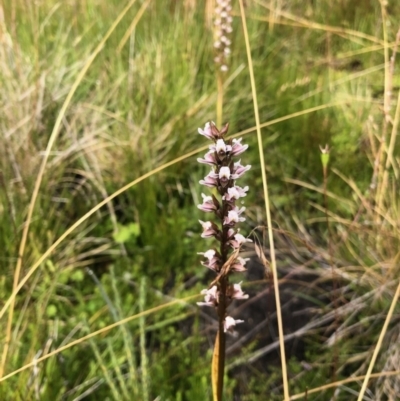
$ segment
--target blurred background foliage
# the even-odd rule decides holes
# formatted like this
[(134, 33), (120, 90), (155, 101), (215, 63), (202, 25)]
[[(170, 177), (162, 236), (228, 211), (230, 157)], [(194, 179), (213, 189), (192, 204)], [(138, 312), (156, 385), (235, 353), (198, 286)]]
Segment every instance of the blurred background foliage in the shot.
[[(302, 355), (288, 362), (292, 393), (365, 371), (365, 361), (379, 334), (384, 314), (394, 295), (393, 284), (398, 273), (399, 218), (397, 185), (399, 163), (397, 143), (386, 186), (374, 168), (386, 155), (396, 106), (393, 100), (388, 124), (384, 120), (385, 70), (385, 34), (392, 54), (397, 28), (400, 4), (390, 0), (385, 6), (374, 0), (306, 1), (253, 0), (245, 2), (261, 122), (273, 122), (262, 129), (275, 228), (292, 239), (296, 252), (302, 252), (305, 243), (312, 252), (312, 268), (328, 276), (329, 266), (317, 260), (329, 260), (329, 248), (334, 242), (333, 264), (342, 267), (347, 304), (371, 293), (359, 315), (339, 316), (349, 331), (342, 335), (336, 374), (329, 369), (333, 350), (310, 335)], [(215, 117), (216, 83), (213, 60), (212, 1), (139, 1), (133, 4), (104, 45), (80, 83), (65, 113), (44, 173), (22, 261), (21, 278), (65, 230), (106, 197), (146, 173), (189, 152), (207, 145), (196, 129)], [(139, 182), (90, 216), (50, 254), (17, 296), (5, 370), (6, 374), (82, 336), (157, 305), (197, 293), (204, 287), (205, 274), (196, 255), (210, 245), (199, 239), (199, 220), (205, 217), (196, 209), (202, 190), (198, 182), (208, 171), (191, 156)], [(42, 158), (63, 102), (89, 57), (128, 2), (93, 0), (6, 0), (0, 3), (0, 117), (1, 131), (0, 164), (0, 290), (2, 307), (12, 292), (21, 234)], [(190, 301), (144, 316), (74, 346), (0, 383), (1, 400), (211, 400), (209, 373), (212, 339), (205, 323), (211, 320)], [(231, 134), (254, 127), (254, 115), (239, 6), (233, 1), (232, 55), (225, 83), (224, 121), (229, 121)], [(280, 369), (273, 364), (251, 368), (251, 378), (243, 386), (240, 369), (228, 370), (226, 400), (281, 399)], [(253, 166), (245, 180), (250, 189), (246, 202), (248, 219), (243, 233), (265, 223), (259, 158), (254, 130), (243, 137), (251, 145), (242, 162)], [(328, 205), (331, 229), (327, 230), (319, 145), (331, 146)], [(398, 330), (392, 329), (379, 368), (398, 371)], [(375, 381), (370, 394), (389, 400), (399, 382)], [(242, 361), (258, 347), (257, 339), (239, 350)], [(399, 74), (392, 74), (392, 99), (398, 96)], [(336, 399), (356, 399), (350, 384)], [(2, 318), (0, 340), (5, 343), (8, 311)], [(374, 206), (380, 188), (383, 200), (378, 211)], [(330, 399), (326, 392), (307, 399)], [(328, 303), (322, 313), (328, 313), (333, 306)]]

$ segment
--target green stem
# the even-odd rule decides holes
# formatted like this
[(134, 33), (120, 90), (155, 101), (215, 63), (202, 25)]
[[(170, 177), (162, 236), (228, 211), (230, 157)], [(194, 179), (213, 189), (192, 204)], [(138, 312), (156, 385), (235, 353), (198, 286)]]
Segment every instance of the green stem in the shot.
[(222, 126), (223, 112), (223, 80), (222, 75), (219, 70), (217, 73), (217, 92), (216, 117), (216, 124), (217, 128)]

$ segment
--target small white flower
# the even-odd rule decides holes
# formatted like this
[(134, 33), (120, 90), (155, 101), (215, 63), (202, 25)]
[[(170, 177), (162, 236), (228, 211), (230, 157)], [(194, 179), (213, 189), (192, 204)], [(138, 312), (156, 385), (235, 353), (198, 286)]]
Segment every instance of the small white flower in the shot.
[(249, 295), (244, 293), (241, 287), (241, 282), (237, 284), (233, 284), (233, 291), (232, 298), (235, 299), (248, 299), (249, 297)]
[(238, 233), (234, 235), (234, 239), (231, 239), (229, 242), (233, 248), (237, 249), (238, 248), (243, 244), (247, 242), (253, 242), (251, 239), (247, 238), (242, 235)]
[(227, 149), (227, 145), (225, 143), (223, 139), (218, 139), (215, 146), (217, 153), (226, 153)]
[(205, 295), (205, 302), (198, 302), (196, 303), (200, 306), (217, 306), (218, 304), (218, 299), (219, 295), (217, 286), (213, 286), (212, 288), (203, 290), (201, 292), (202, 295)]
[(224, 181), (229, 180), (231, 174), (230, 169), (229, 167), (224, 166), (223, 168), (222, 166), (219, 172), (219, 178)]
[(236, 320), (233, 318), (229, 316), (227, 316), (224, 321), (224, 332), (230, 331), (236, 324), (239, 324), (245, 322), (242, 320)]

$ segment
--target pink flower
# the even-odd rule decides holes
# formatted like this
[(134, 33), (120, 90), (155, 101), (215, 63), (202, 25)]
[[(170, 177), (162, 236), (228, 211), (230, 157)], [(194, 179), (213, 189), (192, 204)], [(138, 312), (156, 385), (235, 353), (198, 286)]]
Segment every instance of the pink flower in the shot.
[(197, 253), (204, 256), (207, 260), (208, 261), (202, 262), (201, 263), (202, 265), (212, 270), (216, 271), (216, 268), (219, 267), (220, 257), (220, 256), (215, 250), (211, 249), (203, 253)]
[(210, 151), (205, 154), (204, 159), (200, 158), (197, 159), (198, 162), (203, 164), (207, 164), (212, 166), (217, 164), (217, 162), (215, 158), (215, 153), (214, 151)]
[(244, 152), (248, 147), (248, 145), (243, 145), (241, 144), (242, 138), (238, 139), (234, 139), (233, 138), (232, 145), (231, 155), (236, 156)]
[(238, 257), (237, 259), (231, 267), (232, 271), (241, 272), (246, 271), (246, 270), (245, 266), (247, 261), (251, 259), (247, 258)]
[(235, 229), (231, 228), (229, 228), (227, 234), (228, 239), (233, 238), (234, 235), (237, 231)]
[(203, 233), (201, 235), (202, 238), (208, 238), (216, 235), (218, 232), (219, 231), (215, 223), (209, 221), (205, 222), (199, 220), (200, 224), (201, 224), (203, 229)]
[(239, 178), (240, 177), (247, 171), (251, 168), (251, 165), (243, 166), (241, 165), (240, 160), (239, 161), (234, 163), (233, 170), (232, 178), (235, 179)]
[(240, 217), (240, 214), (245, 210), (245, 206), (240, 209), (237, 207), (233, 208), (235, 209), (229, 211), (228, 214), (225, 218), (223, 224), (226, 225), (233, 225), (236, 223), (245, 221), (245, 219), (244, 217)]
[(219, 295), (218, 291), (217, 286), (214, 286), (209, 289), (205, 289), (201, 291), (201, 294), (205, 295), (205, 302), (197, 302), (198, 305), (203, 306), (217, 306), (218, 304), (218, 299)]
[(249, 298), (249, 295), (244, 293), (242, 289), (241, 288), (241, 282), (237, 284), (233, 284), (232, 288), (231, 286), (232, 293), (231, 298), (234, 299), (238, 299), (240, 300)]
[[(212, 127), (210, 122), (207, 122), (205, 125), (204, 129), (198, 128), (198, 133), (208, 138), (209, 139), (213, 140), (214, 138), (212, 130)], [(213, 121), (212, 124), (214, 124)]]
[(246, 242), (254, 242), (250, 239), (246, 238), (242, 235), (238, 233), (234, 235), (234, 239), (231, 239), (229, 242), (234, 249), (236, 249)]
[(218, 182), (217, 177), (218, 179), (218, 174), (214, 173), (214, 171), (211, 171), (204, 179), (199, 181), (200, 184), (203, 185), (210, 187), (218, 186)]
[(227, 315), (224, 321), (224, 332), (231, 331), (236, 325), (244, 322), (243, 320), (236, 320), (233, 318)]
[(212, 197), (211, 196), (207, 196), (203, 194), (202, 193), (203, 200), (203, 204), (197, 206), (199, 209), (204, 211), (207, 212), (215, 211), (217, 209), (216, 205), (215, 205)]
[(236, 186), (228, 188), (227, 192), (224, 196), (223, 199), (227, 201), (237, 200), (238, 199), (247, 195), (247, 193), (246, 193), (249, 189), (249, 187), (247, 186), (243, 188), (242, 188), (238, 186)]

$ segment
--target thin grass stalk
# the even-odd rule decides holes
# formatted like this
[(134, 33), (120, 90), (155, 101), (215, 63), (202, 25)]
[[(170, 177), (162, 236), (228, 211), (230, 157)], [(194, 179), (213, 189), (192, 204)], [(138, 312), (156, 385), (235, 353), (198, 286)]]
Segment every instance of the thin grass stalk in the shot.
[(140, 318), (140, 317), (149, 315), (174, 305), (187, 302), (199, 297), (199, 295), (198, 294), (179, 299), (177, 299), (155, 307), (151, 308), (147, 310), (121, 320), (96, 331), (73, 341), (41, 357), (40, 357), (16, 370), (0, 378), (0, 382), (2, 382), (17, 374), (30, 368), (45, 360), (66, 350), (74, 346), (82, 343), (98, 335), (103, 334), (115, 328), (125, 324), (129, 322)]
[[(328, 245), (329, 263), (331, 267), (333, 290), (332, 301), (334, 309), (333, 338), (333, 349), (332, 372), (332, 382), (336, 382), (336, 373), (338, 362), (338, 348), (336, 338), (336, 332), (338, 325), (338, 303), (337, 290), (338, 284), (337, 282), (338, 278), (335, 269), (333, 259), (333, 249), (331, 228), (329, 218), (328, 195), (328, 180), (329, 148), (327, 144), (326, 147), (321, 149), (321, 158), (323, 169), (323, 192), (324, 202), (325, 218), (328, 236)], [(335, 393), (332, 399), (336, 399)]]
[[(393, 161), (393, 154), (396, 141), (397, 131), (399, 125), (400, 103), (400, 93), (399, 91), (397, 102), (394, 120), (392, 126), (391, 135), (388, 148), (386, 152), (387, 153), (381, 188), (378, 195), (379, 197), (378, 208), (381, 208), (384, 196), (386, 192), (388, 180), (390, 166), (392, 166), (396, 174), (397, 170)], [(391, 65), (390, 72), (392, 79), (394, 72), (394, 65), (396, 53), (400, 39), (400, 29), (396, 36), (396, 44), (394, 48), (393, 53), (391, 60)], [(391, 91), (391, 86), (389, 90)]]
[[(102, 49), (105, 43), (128, 11), (137, 0), (131, 0), (128, 4), (118, 16), (103, 38), (92, 53), (75, 80), (59, 112), (45, 151), (42, 162), (39, 169), (31, 199), (28, 209), (27, 217), (23, 229), (13, 281), (13, 294), (19, 285), (23, 257), (25, 250), (29, 229), (32, 218), (34, 208), (49, 156), (54, 143), (60, 131), (61, 124), (67, 109), (78, 87), (92, 63)], [(15, 303), (15, 297), (12, 297), (10, 306), (3, 351), (0, 366), (0, 378), (3, 377), (11, 336), (13, 316)]]
[[(149, 380), (150, 376), (148, 370), (148, 360), (146, 350), (146, 322), (145, 317), (143, 314), (139, 319), (140, 340), (141, 368), (142, 399), (147, 401), (149, 398)], [(145, 310), (146, 300), (146, 277), (142, 277), (140, 282), (139, 299), (139, 309), (142, 314)]]
[(119, 362), (114, 352), (113, 347), (113, 341), (109, 339), (108, 339), (107, 343), (107, 347), (110, 354), (111, 362), (115, 372), (115, 376), (125, 400), (129, 400), (132, 396), (132, 394), (130, 395), (128, 391), (128, 389), (126, 385), (126, 380), (123, 375), (120, 366)]
[[(380, 139), (380, 144), (377, 156), (377, 160), (375, 160), (374, 176), (376, 180), (376, 187), (375, 202), (378, 207), (378, 210), (381, 210), (383, 198), (382, 188), (385, 162), (384, 154), (386, 150), (386, 145), (388, 126), (390, 118), (391, 82), (391, 77), (389, 53), (389, 45), (387, 41), (387, 23), (386, 4), (381, 0), (379, 0), (381, 7), (382, 27), (384, 47), (384, 60), (385, 70), (384, 81), (383, 112), (384, 116), (382, 124), (382, 131)], [(375, 217), (376, 224), (380, 224), (381, 219), (378, 213)], [(378, 234), (377, 239), (377, 247), (380, 247), (381, 238)]]
[(399, 283), (396, 292), (392, 300), (392, 302), (388, 312), (383, 326), (377, 343), (366, 374), (359, 394), (357, 400), (358, 401), (362, 401), (374, 366), (379, 352), (381, 348), (384, 337), (386, 335), (387, 329), (400, 295), (400, 281)]
[(275, 16), (275, 0), (270, 0), (270, 4), (269, 9), (270, 13), (269, 14), (269, 32), (271, 33), (273, 32)]
[(15, 216), (16, 216), (14, 208), (5, 182), (3, 173), (4, 172), (0, 171), (0, 187), (3, 191), (4, 192), (6, 201), (5, 202), (5, 208), (6, 208), (10, 218), (12, 224), (13, 232), (14, 238), (15, 236), (16, 239), (18, 230), (16, 224), (16, 220)]
[(255, 117), (260, 160), (262, 176), (267, 222), (268, 235), (269, 239), (270, 247), (271, 267), (273, 275), (276, 306), (276, 311), (278, 323), (279, 339), (280, 347), (283, 384), (285, 401), (289, 400), (289, 388), (288, 384), (286, 360), (284, 342), (284, 338), (281, 307), (279, 291), (279, 287), (277, 270), (273, 235), (268, 190), (263, 149), (262, 137), (261, 133), (256, 88), (250, 46), (243, 0), (239, 0), (243, 30), (246, 45), (246, 49), (251, 83)]
[[(134, 347), (134, 343), (130, 334), (128, 330), (125, 325), (121, 325), (121, 331), (124, 341), (124, 346), (128, 363), (129, 369), (129, 375), (131, 383), (137, 383), (136, 360), (133, 347)], [(114, 269), (111, 265), (110, 270), (111, 283), (114, 295), (116, 307), (117, 308), (119, 319), (123, 314), (122, 306), (119, 292), (117, 288)], [(135, 385), (131, 386), (131, 387), (135, 396), (137, 396), (137, 387)]]
[(118, 45), (116, 50), (117, 54), (119, 54), (125, 44), (131, 36), (137, 25), (147, 8), (150, 3), (151, 0), (146, 0), (141, 6), (135, 17)]
[(96, 359), (103, 373), (104, 378), (112, 393), (115, 400), (119, 400), (120, 399), (118, 390), (117, 389), (115, 385), (114, 380), (110, 375), (110, 374), (104, 363), (104, 360), (100, 353), (100, 352), (96, 344), (93, 340), (90, 340), (89, 343), (91, 346)]
[[(61, 235), (42, 255), (39, 259), (30, 269), (14, 290), (0, 311), (0, 319), (2, 318), (21, 289), (42, 263), (71, 233), (88, 219), (92, 215), (109, 202), (121, 194), (142, 181), (175, 164), (208, 149), (208, 146), (204, 146), (193, 151), (187, 153), (148, 172), (131, 182), (127, 184), (100, 202), (80, 218)], [(342, 101), (325, 104), (308, 109), (293, 113), (289, 115), (275, 119), (265, 123), (261, 124), (259, 128), (270, 126), (274, 124), (330, 107), (340, 106), (341, 105), (347, 103), (347, 101)], [(252, 127), (229, 137), (234, 138), (251, 133), (257, 129)]]
[(269, 26), (269, 32), (272, 33), (274, 29), (275, 23), (277, 20), (277, 15), (279, 15), (281, 11), (282, 7), (281, 0), (270, 0), (270, 4), (269, 9), (270, 9)]
[[(325, 391), (332, 388), (339, 387), (345, 384), (349, 383), (358, 382), (361, 380), (365, 379), (366, 375), (356, 376), (344, 379), (339, 381), (314, 388), (310, 389), (302, 393), (297, 394), (290, 397), (290, 401), (300, 400), (304, 400), (304, 397), (308, 394), (314, 394), (320, 392)], [(400, 374), (400, 369), (395, 371), (390, 371), (375, 373), (370, 375), (370, 379), (375, 379), (375, 378), (395, 376)]]

